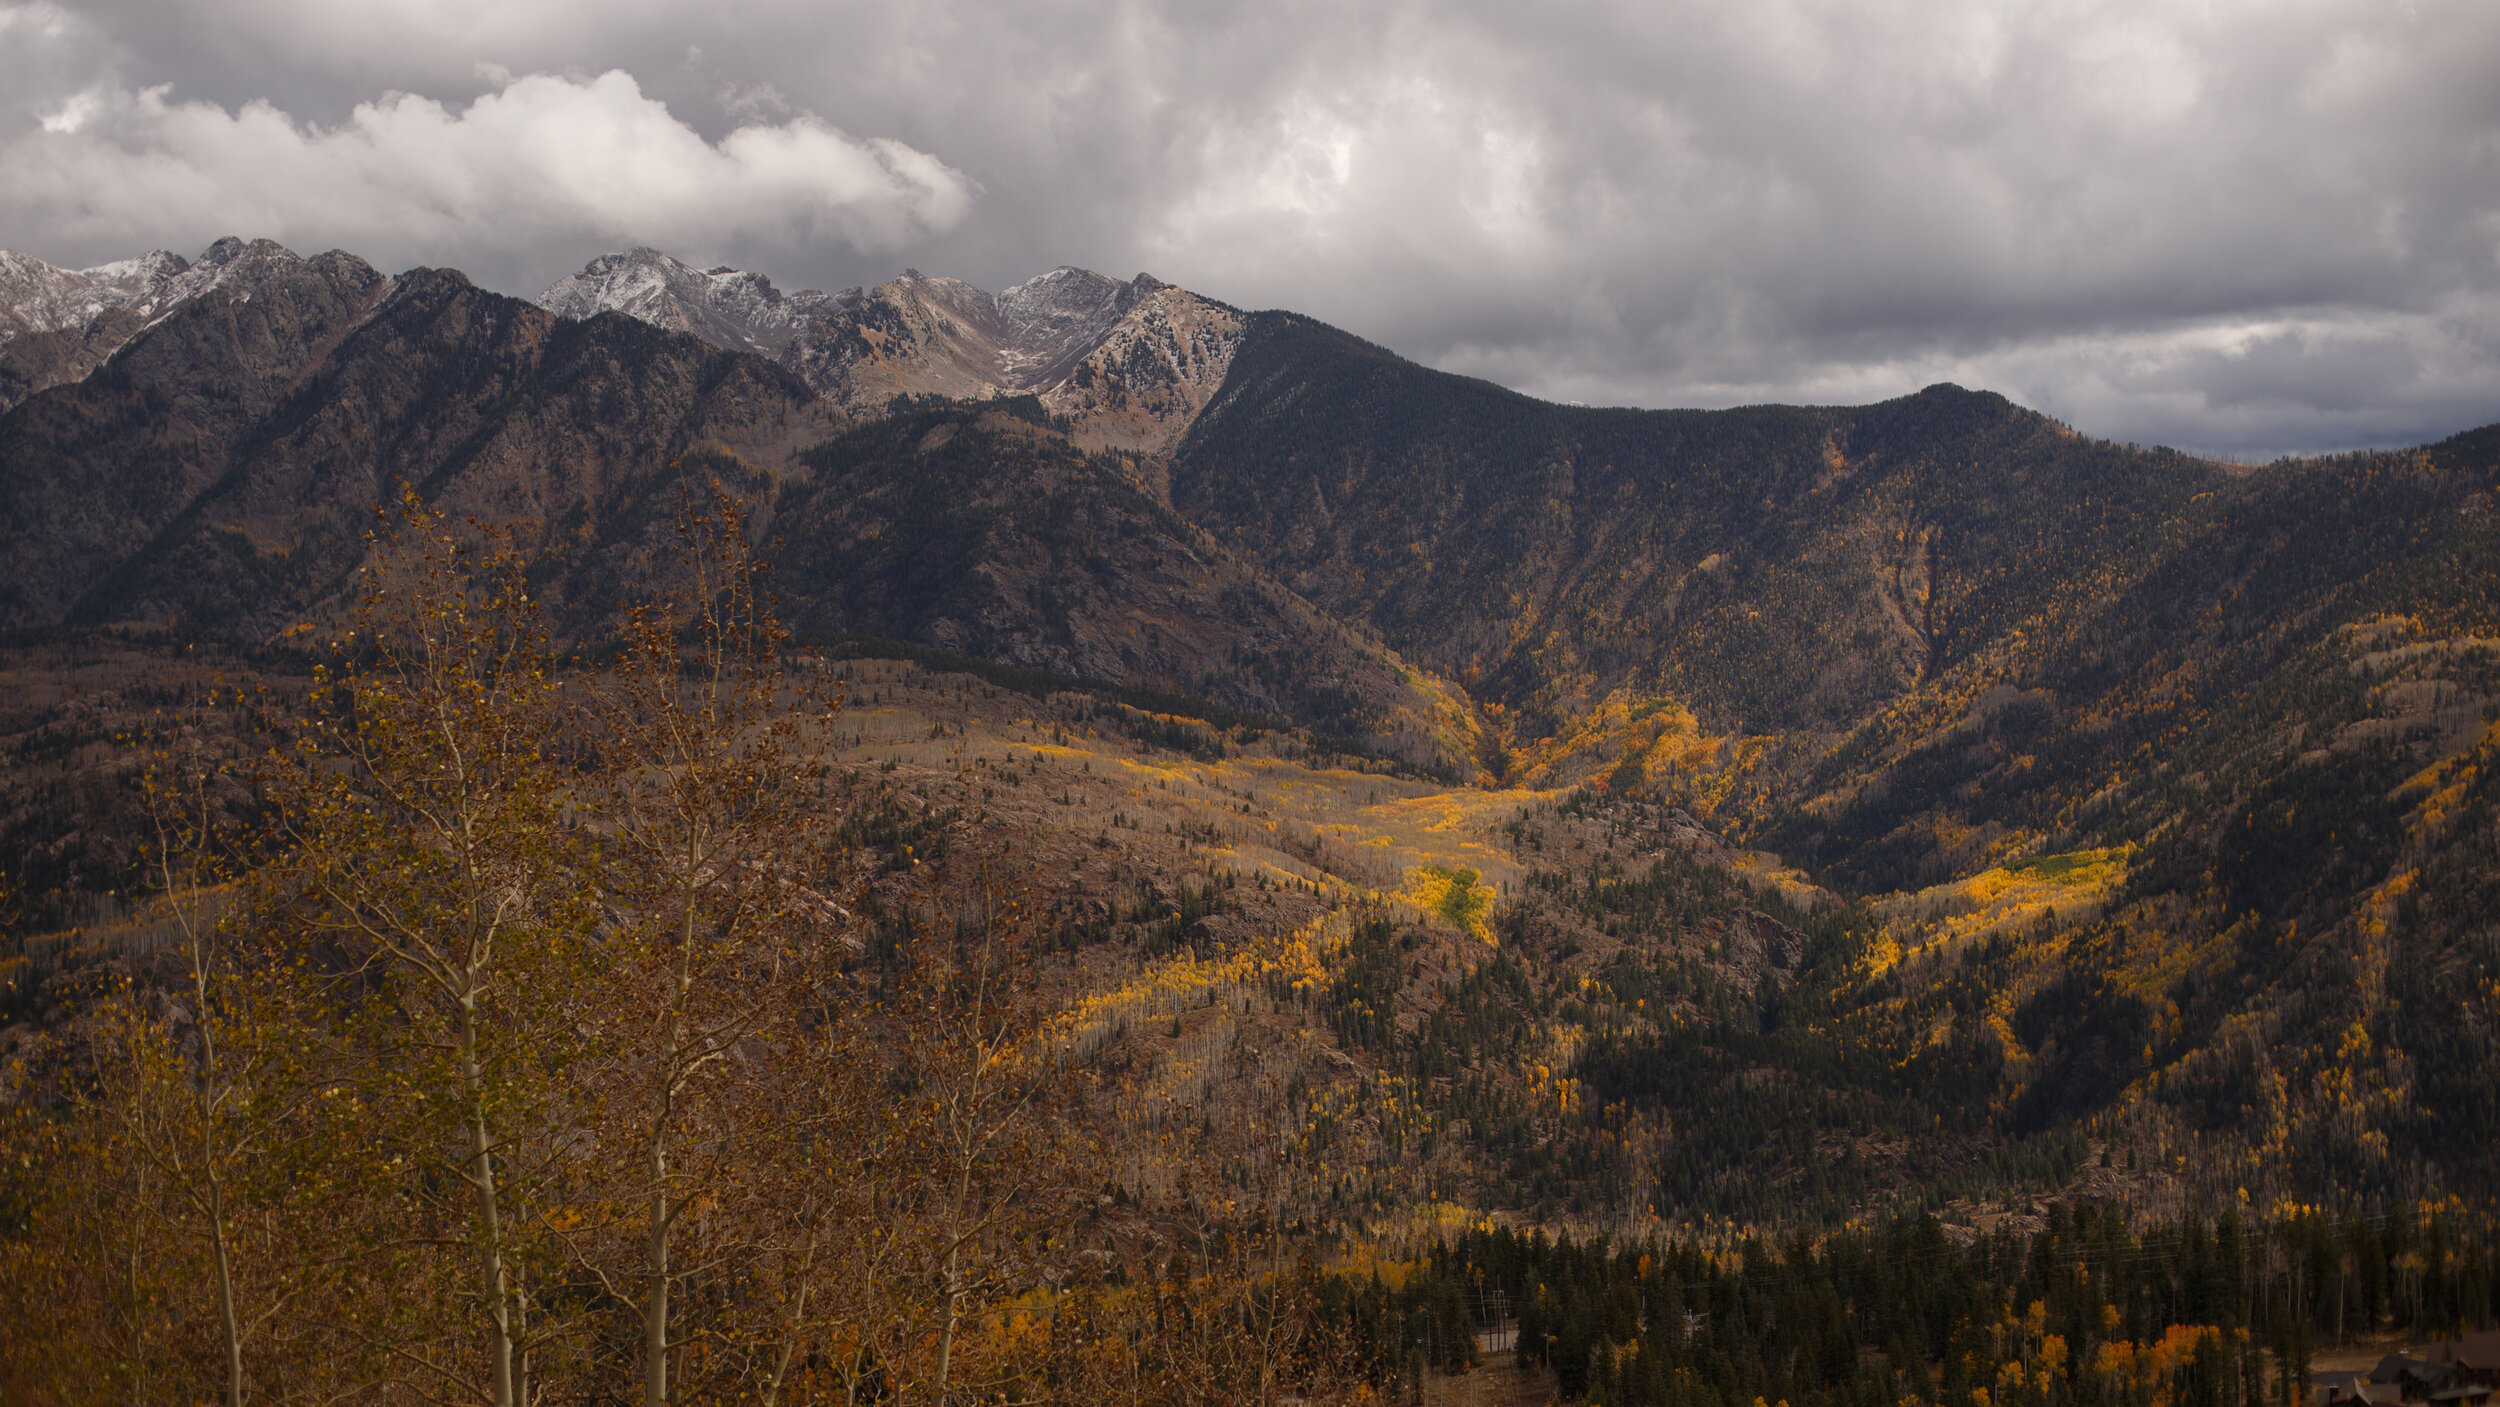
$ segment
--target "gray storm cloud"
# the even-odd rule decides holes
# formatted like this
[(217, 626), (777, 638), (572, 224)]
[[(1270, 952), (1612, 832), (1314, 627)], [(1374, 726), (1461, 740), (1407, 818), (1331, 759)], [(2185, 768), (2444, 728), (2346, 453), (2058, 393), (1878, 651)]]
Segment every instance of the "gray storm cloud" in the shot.
[(0, 153), (0, 187), (10, 190), (16, 219), (76, 248), (195, 245), (202, 229), (241, 229), (289, 242), (342, 245), (390, 267), (486, 253), (492, 266), (510, 259), (511, 248), (634, 242), (703, 246), (734, 235), (794, 245), (836, 241), (861, 250), (891, 250), (959, 223), (972, 201), (968, 182), (938, 159), (888, 139), (857, 141), (812, 118), (742, 126), (711, 143), (644, 94), (629, 73), (613, 71), (581, 80), (542, 74), (519, 77), (459, 108), (403, 92), (359, 105), (335, 127), (308, 126), (263, 100), (229, 111), (209, 102), (171, 100), (164, 85), (129, 93), (102, 82), (70, 95)]
[(0, 76), (18, 105), (0, 118), (1, 243), (75, 261), (240, 232), (464, 267), (484, 281), (527, 293), (606, 246), (643, 241), (818, 287), (879, 280), (908, 262), (996, 287), (1061, 262), (1157, 274), (1235, 303), (1309, 311), (1426, 361), (1559, 398), (1646, 405), (1873, 399), (1946, 378), (1994, 388), (2101, 435), (2243, 454), (2415, 441), (2500, 417), (2500, 9), (2478, 0), (2275, 0), (2183, 6), (2139, 0), (1782, 0), (1706, 3), (1105, 4), (542, 2), (467, 0), (99, 0), (0, 8)]

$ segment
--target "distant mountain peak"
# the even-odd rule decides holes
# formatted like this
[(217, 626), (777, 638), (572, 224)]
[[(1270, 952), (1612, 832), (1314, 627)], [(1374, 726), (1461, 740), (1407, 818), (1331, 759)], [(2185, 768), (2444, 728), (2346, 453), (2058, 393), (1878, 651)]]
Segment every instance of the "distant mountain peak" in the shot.
[(194, 266), (165, 250), (80, 270), (61, 269), (35, 256), (15, 251), (0, 250), (0, 343), (30, 332), (63, 331), (82, 327), (108, 311), (156, 302), (168, 284)]
[(962, 399), (1033, 393), (1068, 422), (1074, 439), (1090, 448), (1159, 452), (1172, 446), (1220, 384), (1241, 331), (1239, 314), (1142, 273), (1128, 282), (1065, 264), (991, 294), (966, 281), (910, 268), (876, 288), (784, 295), (764, 275), (723, 265), (701, 270), (653, 248), (602, 254), (537, 297), (538, 306), (573, 319), (613, 312), (779, 361), (854, 414), (880, 415), (897, 396), (938, 394)]
[(766, 276), (725, 265), (700, 270), (659, 250), (639, 246), (593, 258), (581, 271), (556, 282), (538, 296), (537, 305), (566, 318), (586, 319), (609, 311), (696, 337), (728, 349), (752, 352), (783, 361), (812, 311), (841, 300), (812, 290), (796, 296), (784, 295)]

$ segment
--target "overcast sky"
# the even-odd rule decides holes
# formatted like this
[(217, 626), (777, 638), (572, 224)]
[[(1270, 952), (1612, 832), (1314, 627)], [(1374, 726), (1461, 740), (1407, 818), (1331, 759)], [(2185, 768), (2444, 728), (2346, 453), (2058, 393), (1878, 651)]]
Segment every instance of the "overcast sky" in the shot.
[(2500, 418), (2500, 5), (2490, 0), (1684, 0), (1136, 3), (795, 0), (0, 0), (0, 244), (77, 266), (164, 246), (188, 255), (226, 232), (357, 252), (388, 271), (428, 262), (528, 295), (601, 251), (646, 242), (694, 261), (761, 269), (787, 288), (874, 283), (909, 265), (996, 288), (1062, 263), (1162, 277), (1238, 305), (1304, 310), (1422, 360), (1554, 398), (1646, 406), (1879, 400), (1944, 378), (1999, 391), (2098, 435), (2240, 455), (2417, 442)]

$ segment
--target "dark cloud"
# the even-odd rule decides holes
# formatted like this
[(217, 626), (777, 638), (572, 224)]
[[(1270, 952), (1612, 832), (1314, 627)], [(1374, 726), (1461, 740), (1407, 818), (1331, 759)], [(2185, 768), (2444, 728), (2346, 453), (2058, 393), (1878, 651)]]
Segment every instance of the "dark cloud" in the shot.
[(2239, 454), (2419, 440), (2500, 415), (2500, 11), (2481, 0), (2297, 0), (2180, 6), (2151, 0), (1799, 0), (1527, 6), (1447, 0), (1381, 4), (690, 3), (686, 0), (95, 0), (0, 9), (0, 78), (17, 109), (0, 115), (0, 243), (78, 261), (238, 231), (460, 266), (496, 285), (529, 292), (605, 247), (640, 240), (819, 287), (875, 281), (907, 263), (997, 287), (1061, 262), (1163, 276), (1235, 303), (1310, 311), (1426, 360), (1560, 398), (1657, 405), (1877, 398), (1947, 378), (1995, 388), (2098, 434)]

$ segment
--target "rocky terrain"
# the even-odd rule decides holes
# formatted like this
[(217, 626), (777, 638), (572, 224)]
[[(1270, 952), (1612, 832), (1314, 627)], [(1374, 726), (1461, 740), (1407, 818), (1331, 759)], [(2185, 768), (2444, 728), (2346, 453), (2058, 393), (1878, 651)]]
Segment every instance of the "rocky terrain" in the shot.
[[(182, 298), (87, 379), (38, 394), (0, 422), (0, 509), (13, 524), (0, 611), (16, 627), (133, 624), (255, 643), (310, 629), (341, 603), (380, 505), (408, 485), (442, 506), (500, 527), (537, 565), (546, 600), (576, 638), (596, 638), (664, 560), (684, 491), (724, 486), (744, 500), (759, 536), (786, 536), (785, 607), (795, 625), (829, 635), (883, 635), (1106, 682), (1156, 685), (1303, 722), (1432, 767), (1474, 771), (1481, 729), (1462, 692), (1406, 668), (1376, 640), (1320, 614), (1172, 514), (1121, 464), (1086, 454), (1031, 397), (988, 415), (942, 403), (866, 431), (778, 363), (615, 314), (574, 320), (474, 287), (456, 272), (419, 269), (389, 279), (343, 253), (306, 260), (268, 243), (219, 248), (188, 272)], [(1069, 296), (1011, 298), (1022, 341), (1081, 367), (1120, 300), (1108, 297), (1088, 321), (1056, 318)], [(654, 298), (645, 311), (704, 305)]]

